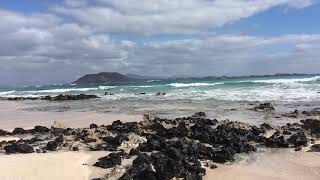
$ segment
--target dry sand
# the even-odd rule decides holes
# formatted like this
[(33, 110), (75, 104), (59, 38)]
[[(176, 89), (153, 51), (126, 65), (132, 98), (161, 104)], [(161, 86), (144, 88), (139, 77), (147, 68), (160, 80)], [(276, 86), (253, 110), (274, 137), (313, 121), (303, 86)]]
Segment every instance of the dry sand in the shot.
[(108, 153), (104, 152), (50, 152), (52, 153), (40, 154), (28, 154), (6, 155), (0, 155), (0, 170), (1, 168), (0, 179), (3, 180), (71, 180), (85, 180), (93, 178), (99, 175), (103, 175), (105, 170), (86, 165), (95, 161), (99, 157), (104, 156)]
[(216, 169), (207, 171), (208, 175), (203, 179), (208, 180), (214, 179), (215, 180), (283, 180), (320, 180), (320, 154), (311, 152), (295, 152), (291, 149), (268, 149), (268, 152), (259, 153), (255, 153), (255, 157), (235, 164), (229, 165), (221, 165)]
[(16, 127), (28, 128), (32, 128), (36, 125), (40, 125), (50, 127), (55, 120), (63, 124), (67, 127), (79, 128), (82, 127), (88, 127), (91, 123), (95, 123), (99, 125), (104, 124), (109, 124), (116, 120), (120, 120), (124, 122), (133, 121), (142, 121), (142, 115), (136, 115), (114, 114), (108, 114), (92, 112), (76, 112), (72, 111), (58, 112), (29, 111), (21, 110), (29, 107), (21, 102), (0, 101), (0, 129), (8, 130), (12, 130)]

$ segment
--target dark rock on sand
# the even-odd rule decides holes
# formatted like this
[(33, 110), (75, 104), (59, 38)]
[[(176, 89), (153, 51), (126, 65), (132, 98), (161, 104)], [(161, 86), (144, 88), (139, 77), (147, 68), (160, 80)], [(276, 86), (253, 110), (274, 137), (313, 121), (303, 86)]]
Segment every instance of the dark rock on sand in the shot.
[(207, 116), (205, 112), (199, 112), (195, 113), (193, 116), (192, 114), (192, 118), (206, 118), (206, 116)]
[(4, 151), (5, 150), (7, 154), (20, 153), (33, 153), (34, 151), (33, 147), (30, 145), (26, 144), (12, 143), (13, 144), (4, 147)]
[(287, 142), (282, 134), (278, 131), (276, 131), (271, 137), (267, 138), (265, 144), (267, 147), (280, 148), (288, 148), (289, 146), (288, 142)]
[(35, 126), (33, 130), (34, 133), (47, 133), (51, 130), (49, 128), (42, 126)]
[(104, 142), (105, 142), (111, 146), (116, 148), (121, 145), (123, 141), (127, 141), (129, 140), (127, 136), (121, 134), (115, 137), (111, 137), (111, 136), (104, 137), (102, 138)]
[(92, 129), (97, 129), (98, 127), (98, 125), (94, 124), (90, 124), (89, 128)]
[(262, 103), (257, 106), (253, 108), (253, 110), (261, 112), (261, 111), (268, 112), (276, 110), (275, 109), (272, 105), (271, 103)]
[(53, 97), (50, 98), (50, 101), (63, 101), (78, 100), (83, 100), (92, 99), (99, 98), (98, 96), (94, 95), (88, 95), (84, 94), (76, 95), (64, 94), (66, 95), (61, 94), (60, 95)]
[(301, 123), (303, 123), (302, 128), (306, 130), (310, 131), (310, 134), (315, 136), (319, 138), (320, 136), (320, 121), (316, 119), (307, 119), (305, 120), (301, 120)]
[(4, 136), (12, 134), (11, 133), (4, 130), (0, 129), (0, 136)]
[(288, 138), (288, 142), (294, 145), (295, 148), (297, 148), (301, 146), (307, 146), (308, 142), (308, 140), (305, 134), (303, 134), (305, 133), (301, 131), (297, 133), (290, 136), (290, 138)]
[(22, 128), (15, 128), (12, 133), (15, 135), (21, 134), (25, 134), (27, 131)]
[(110, 154), (104, 157), (98, 159), (98, 162), (95, 163), (94, 166), (103, 168), (105, 169), (113, 167), (117, 165), (121, 165), (121, 153), (110, 153)]
[(134, 132), (138, 127), (138, 123), (136, 122), (128, 122), (124, 123), (119, 120), (112, 122), (112, 125), (109, 125), (105, 127), (110, 131), (120, 134)]
[(49, 141), (46, 146), (46, 149), (52, 151), (56, 151), (58, 147), (58, 143), (55, 141)]

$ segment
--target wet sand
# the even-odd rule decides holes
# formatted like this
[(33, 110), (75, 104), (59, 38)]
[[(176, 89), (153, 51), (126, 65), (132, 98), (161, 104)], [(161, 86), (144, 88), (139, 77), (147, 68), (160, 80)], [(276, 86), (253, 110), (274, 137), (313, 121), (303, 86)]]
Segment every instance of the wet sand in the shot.
[(92, 123), (100, 125), (105, 124), (109, 124), (116, 120), (120, 120), (124, 122), (135, 121), (142, 121), (142, 115), (136, 115), (114, 114), (108, 114), (92, 112), (77, 112), (73, 111), (57, 112), (31, 111), (22, 110), (29, 107), (22, 102), (16, 102), (0, 101), (0, 129), (8, 130), (12, 130), (17, 127), (28, 128), (32, 128), (37, 125), (40, 125), (49, 127), (56, 121), (61, 123), (68, 127), (76, 128), (87, 127)]

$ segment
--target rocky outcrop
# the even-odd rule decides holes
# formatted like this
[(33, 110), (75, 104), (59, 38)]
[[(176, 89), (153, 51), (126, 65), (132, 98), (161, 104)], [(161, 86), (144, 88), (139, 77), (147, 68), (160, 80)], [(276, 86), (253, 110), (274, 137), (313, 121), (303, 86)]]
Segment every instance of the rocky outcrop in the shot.
[(83, 100), (99, 98), (99, 96), (94, 95), (78, 94), (80, 95), (64, 94), (59, 94), (61, 95), (53, 96), (48, 96), (30, 97), (1, 97), (0, 100), (14, 101), (29, 100), (40, 100), (57, 101), (66, 101)]
[[(125, 123), (118, 120), (107, 126), (92, 124), (87, 128), (66, 128), (61, 124), (56, 121), (50, 129), (42, 126), (37, 126), (33, 129), (27, 130), (20, 128), (16, 128), (12, 134), (21, 136), (22, 133), (27, 133), (34, 138), (22, 140), (6, 142), (1, 142), (0, 146), (7, 154), (16, 153), (31, 153), (35, 151), (39, 153), (43, 153), (47, 151), (76, 151), (84, 149), (94, 151), (112, 151), (109, 155), (98, 159), (94, 166), (109, 169), (123, 168), (123, 160), (129, 158), (133, 160), (132, 165), (127, 168), (123, 174), (118, 174), (121, 179), (149, 179), (162, 180), (177, 179), (181, 178), (186, 179), (201, 179), (206, 173), (206, 167), (211, 168), (217, 168), (216, 164), (221, 163), (234, 162), (236, 154), (256, 151), (257, 147), (284, 148), (293, 148), (297, 151), (301, 150), (311, 142), (314, 143), (316, 138), (320, 138), (320, 121), (315, 119), (308, 119), (304, 120), (299, 123), (287, 124), (280, 127), (274, 127), (266, 123), (258, 127), (247, 123), (237, 122), (227, 120), (221, 121), (207, 118), (205, 112), (198, 112), (191, 116), (173, 119), (152, 118), (146, 118), (141, 122), (129, 122)], [(311, 149), (318, 152), (318, 145), (313, 145)], [(7, 135), (7, 131), (0, 131), (2, 135)], [(271, 135), (266, 135), (271, 132)]]

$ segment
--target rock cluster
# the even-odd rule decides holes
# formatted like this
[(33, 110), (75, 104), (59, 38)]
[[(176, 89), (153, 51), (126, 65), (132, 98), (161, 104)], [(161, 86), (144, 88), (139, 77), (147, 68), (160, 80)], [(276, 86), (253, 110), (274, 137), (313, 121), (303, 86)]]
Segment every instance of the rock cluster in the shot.
[(94, 95), (78, 94), (80, 95), (64, 94), (59, 94), (61, 95), (53, 96), (49, 96), (31, 97), (1, 97), (0, 100), (16, 101), (23, 100), (40, 100), (57, 101), (64, 101), (79, 100), (83, 100), (99, 98), (99, 96)]

